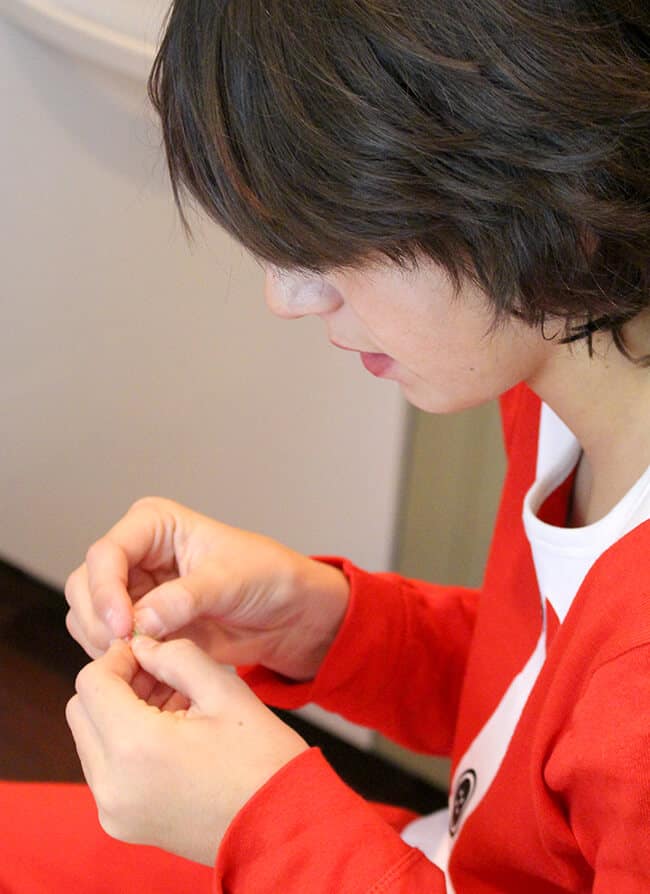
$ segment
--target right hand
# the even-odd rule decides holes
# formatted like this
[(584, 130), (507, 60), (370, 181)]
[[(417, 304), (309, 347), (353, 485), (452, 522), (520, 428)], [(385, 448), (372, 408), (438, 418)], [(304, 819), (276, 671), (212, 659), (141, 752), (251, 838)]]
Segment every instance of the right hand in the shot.
[(343, 620), (349, 597), (349, 584), (340, 570), (292, 551), (272, 539), (224, 525), (164, 498), (146, 498), (135, 503), (124, 517), (88, 550), (86, 561), (69, 576), (64, 592), (70, 607), (66, 621), (68, 630), (92, 658), (102, 655), (113, 639), (128, 636), (135, 630), (162, 639), (189, 638), (218, 662), (235, 665), (259, 664), (299, 682), (315, 676)]

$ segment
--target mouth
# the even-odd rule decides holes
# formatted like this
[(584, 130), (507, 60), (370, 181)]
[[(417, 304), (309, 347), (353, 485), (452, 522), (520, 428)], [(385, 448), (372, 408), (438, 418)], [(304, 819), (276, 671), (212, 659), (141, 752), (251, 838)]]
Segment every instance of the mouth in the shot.
[(394, 363), (393, 358), (388, 355), (381, 353), (364, 352), (352, 347), (342, 344), (330, 339), (332, 345), (340, 349), (360, 354), (359, 355), (362, 363), (367, 370), (373, 375), (377, 377), (382, 377), (388, 374)]
[(361, 352), (360, 357), (363, 365), (371, 374), (377, 377), (384, 377), (389, 373), (394, 363), (393, 359), (389, 355), (378, 353), (371, 353)]

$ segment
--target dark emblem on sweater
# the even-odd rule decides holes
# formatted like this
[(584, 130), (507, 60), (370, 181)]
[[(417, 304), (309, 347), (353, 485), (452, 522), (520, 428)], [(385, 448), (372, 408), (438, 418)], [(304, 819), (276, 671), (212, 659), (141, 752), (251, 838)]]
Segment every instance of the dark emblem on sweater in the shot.
[(475, 771), (470, 769), (464, 772), (459, 779), (455, 788), (451, 815), (449, 829), (450, 836), (454, 836), (466, 807), (476, 788), (476, 775)]

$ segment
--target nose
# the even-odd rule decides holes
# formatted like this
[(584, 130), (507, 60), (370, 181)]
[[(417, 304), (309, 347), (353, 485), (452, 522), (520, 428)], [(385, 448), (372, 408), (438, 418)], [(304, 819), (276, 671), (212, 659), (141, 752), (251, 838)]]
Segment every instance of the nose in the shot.
[(266, 303), (274, 314), (285, 319), (294, 319), (310, 315), (323, 315), (335, 311), (342, 303), (342, 297), (337, 289), (320, 276), (300, 273), (292, 273), (274, 268), (267, 268), (264, 291)]

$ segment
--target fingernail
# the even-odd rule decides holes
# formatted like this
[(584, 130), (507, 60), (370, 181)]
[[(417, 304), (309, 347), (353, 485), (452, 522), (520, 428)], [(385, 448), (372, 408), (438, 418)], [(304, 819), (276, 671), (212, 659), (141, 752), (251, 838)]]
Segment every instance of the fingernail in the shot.
[(105, 611), (104, 616), (104, 621), (111, 631), (113, 630), (113, 625), (115, 618), (115, 610), (112, 608), (110, 608)]
[(164, 631), (164, 626), (160, 617), (154, 609), (147, 607), (136, 611), (134, 618), (135, 623), (134, 626), (139, 635), (143, 634), (155, 637), (160, 636)]

